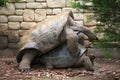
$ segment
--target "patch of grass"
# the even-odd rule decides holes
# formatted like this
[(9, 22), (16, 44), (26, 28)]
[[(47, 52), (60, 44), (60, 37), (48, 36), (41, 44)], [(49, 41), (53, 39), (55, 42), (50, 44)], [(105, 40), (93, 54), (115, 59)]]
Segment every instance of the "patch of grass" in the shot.
[(107, 49), (105, 47), (103, 50), (102, 48), (104, 58), (108, 59), (112, 58), (111, 52)]

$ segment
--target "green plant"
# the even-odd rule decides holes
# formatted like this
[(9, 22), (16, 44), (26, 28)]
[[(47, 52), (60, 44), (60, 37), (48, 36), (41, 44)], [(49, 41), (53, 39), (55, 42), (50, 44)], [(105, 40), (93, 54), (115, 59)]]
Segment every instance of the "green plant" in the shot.
[[(97, 47), (111, 48), (114, 47), (120, 48), (120, 0), (76, 0), (76, 2), (71, 2), (71, 6), (76, 9), (78, 10), (81, 9), (89, 11), (94, 12), (94, 16), (96, 17), (94, 17), (98, 23), (96, 25), (96, 29), (93, 31), (97, 34), (103, 33), (103, 37), (98, 41), (94, 41), (94, 44), (97, 44)], [(90, 3), (90, 5), (87, 4)]]
[[(8, 0), (0, 0), (0, 7), (3, 7), (7, 5), (10, 1)], [(15, 0), (17, 2), (21, 0)]]
[(8, 1), (9, 0), (0, 0), (0, 6), (2, 7), (7, 5)]
[(110, 51), (106, 48), (104, 48), (102, 49), (104, 58), (109, 59), (113, 56), (111, 55)]

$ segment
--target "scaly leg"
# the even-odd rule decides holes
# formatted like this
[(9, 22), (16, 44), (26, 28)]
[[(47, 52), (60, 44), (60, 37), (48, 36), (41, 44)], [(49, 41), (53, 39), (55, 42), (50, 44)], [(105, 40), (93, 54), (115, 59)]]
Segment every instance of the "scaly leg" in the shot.
[(94, 71), (93, 65), (89, 57), (87, 56), (83, 56), (85, 57), (81, 57), (83, 58), (83, 63), (84, 61), (83, 65), (87, 68), (85, 69), (89, 71)]
[(37, 53), (37, 51), (33, 50), (26, 50), (24, 56), (22, 58), (21, 62), (19, 64), (19, 70), (22, 72), (28, 72), (30, 69), (30, 64), (31, 66), (32, 61), (36, 55)]
[(80, 58), (75, 65), (75, 66), (80, 67), (78, 66), (83, 66), (87, 69), (86, 70), (90, 71), (94, 71), (93, 65), (92, 62), (88, 56), (84, 55), (81, 57)]
[(78, 31), (82, 32), (86, 35), (87, 35), (90, 40), (97, 40), (98, 38), (94, 35), (95, 34), (88, 29), (88, 28), (81, 26), (78, 24), (70, 17), (69, 20), (69, 24), (71, 25), (70, 28), (76, 31)]

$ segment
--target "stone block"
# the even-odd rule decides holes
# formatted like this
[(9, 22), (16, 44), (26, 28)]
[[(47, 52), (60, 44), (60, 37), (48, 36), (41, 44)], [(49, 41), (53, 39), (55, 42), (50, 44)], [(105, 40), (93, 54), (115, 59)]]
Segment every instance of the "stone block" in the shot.
[(46, 3), (33, 2), (29, 2), (28, 4), (27, 2), (27, 8), (38, 8), (36, 9), (41, 8), (46, 8), (47, 7)]
[(62, 11), (73, 11), (73, 8), (62, 8)]
[(92, 2), (88, 2), (84, 4), (87, 6), (93, 6), (93, 3)]
[(61, 9), (63, 10), (61, 11), (72, 11), (74, 13), (82, 13), (83, 11), (81, 8), (79, 11), (70, 7), (66, 7)]
[(5, 31), (0, 31), (0, 36), (6, 36), (7, 38), (8, 32), (7, 30), (3, 30)]
[(89, 27), (88, 25), (89, 31), (90, 29), (93, 33), (95, 31), (93, 30), (97, 27), (95, 26), (91, 26)]
[(47, 0), (37, 0), (35, 1), (39, 1), (42, 2)]
[(41, 21), (45, 19), (46, 17), (46, 9), (36, 9), (35, 12), (35, 21)]
[(26, 2), (34, 2), (36, 0), (26, 0)]
[(20, 37), (24, 35), (23, 34), (28, 30), (19, 30), (19, 35)]
[(4, 49), (8, 47), (8, 41), (7, 37), (0, 37), (0, 49)]
[(53, 10), (52, 9), (48, 9), (46, 10), (47, 14), (52, 14), (53, 12)]
[(15, 8), (23, 9), (26, 8), (26, 3), (15, 3)]
[(53, 14), (56, 14), (61, 13), (61, 9), (53, 9)]
[(21, 25), (21, 29), (26, 30), (27, 30), (37, 25), (36, 24), (35, 22), (22, 22)]
[(56, 8), (61, 7), (65, 7), (65, 0), (46, 0), (47, 2), (48, 7), (53, 8), (58, 7)]
[(92, 26), (96, 25), (96, 20), (93, 18), (95, 18), (93, 13), (85, 13), (84, 16), (84, 24), (87, 26)]
[(74, 13), (73, 16), (74, 14), (74, 19), (77, 20), (83, 20), (83, 13)]
[(16, 43), (19, 42), (20, 38), (19, 39), (18, 31), (16, 31), (10, 30), (8, 36), (8, 42), (12, 43)]
[(48, 15), (47, 18), (51, 18), (50, 19), (54, 17), (54, 15)]
[(15, 11), (15, 14), (18, 15), (23, 15), (23, 10), (21, 9), (19, 9)]
[(72, 11), (74, 13), (83, 13), (83, 9), (80, 9), (79, 11), (75, 9), (68, 7), (64, 7), (66, 8), (62, 8), (62, 11)]
[(3, 31), (8, 29), (8, 24), (6, 23), (0, 23), (0, 31)]
[(8, 22), (7, 16), (1, 15), (0, 16), (0, 22)]
[(26, 0), (19, 0), (19, 2), (26, 2)]
[(77, 23), (81, 26), (83, 26), (83, 21), (74, 21)]
[(24, 21), (34, 21), (34, 10), (26, 9), (25, 8), (23, 15)]
[(0, 9), (0, 14), (10, 15), (15, 13), (15, 9), (14, 5), (10, 3), (10, 4), (5, 7), (1, 8)]
[(16, 0), (7, 0), (10, 2), (16, 2)]
[(20, 2), (26, 2), (28, 0), (7, 0), (12, 3), (15, 2), (13, 3), (17, 2), (15, 3)]
[(67, 7), (71, 7), (70, 4), (70, 3), (76, 1), (74, 0), (65, 0), (65, 4)]
[(97, 37), (100, 39), (98, 40), (103, 39), (104, 35), (104, 33), (97, 33)]
[(8, 46), (10, 49), (14, 49), (18, 48), (18, 43), (9, 43)]
[(0, 23), (0, 36), (7, 36), (8, 24), (6, 23)]
[(18, 22), (8, 22), (8, 26), (10, 30), (11, 29), (16, 30), (20, 28), (20, 23)]
[(18, 16), (14, 15), (12, 16), (8, 16), (9, 23), (10, 22), (19, 22), (23, 21), (23, 16)]

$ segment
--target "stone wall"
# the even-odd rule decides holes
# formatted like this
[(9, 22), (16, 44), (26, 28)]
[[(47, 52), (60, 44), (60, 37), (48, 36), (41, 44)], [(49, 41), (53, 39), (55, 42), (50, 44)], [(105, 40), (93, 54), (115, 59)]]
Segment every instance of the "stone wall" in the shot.
[[(82, 26), (84, 25), (90, 27), (91, 31), (94, 28), (95, 23), (94, 21), (88, 22), (88, 19), (87, 21), (86, 16), (90, 15), (89, 11), (83, 14), (83, 12), (81, 9), (80, 12), (79, 12), (71, 8), (70, 9), (69, 2), (71, 1), (75, 1), (73, 0), (20, 0), (20, 2), (14, 2), (14, 0), (11, 0), (11, 2), (7, 7), (1, 8), (0, 9), (0, 49), (17, 49), (18, 45), (19, 40), (20, 42), (20, 36), (21, 38), (24, 32), (25, 32), (32, 27), (36, 26), (37, 24), (43, 20), (48, 17), (54, 16), (54, 15), (66, 10), (72, 10), (74, 13), (74, 17), (77, 23), (78, 23)], [(91, 27), (92, 25), (93, 27)]]

